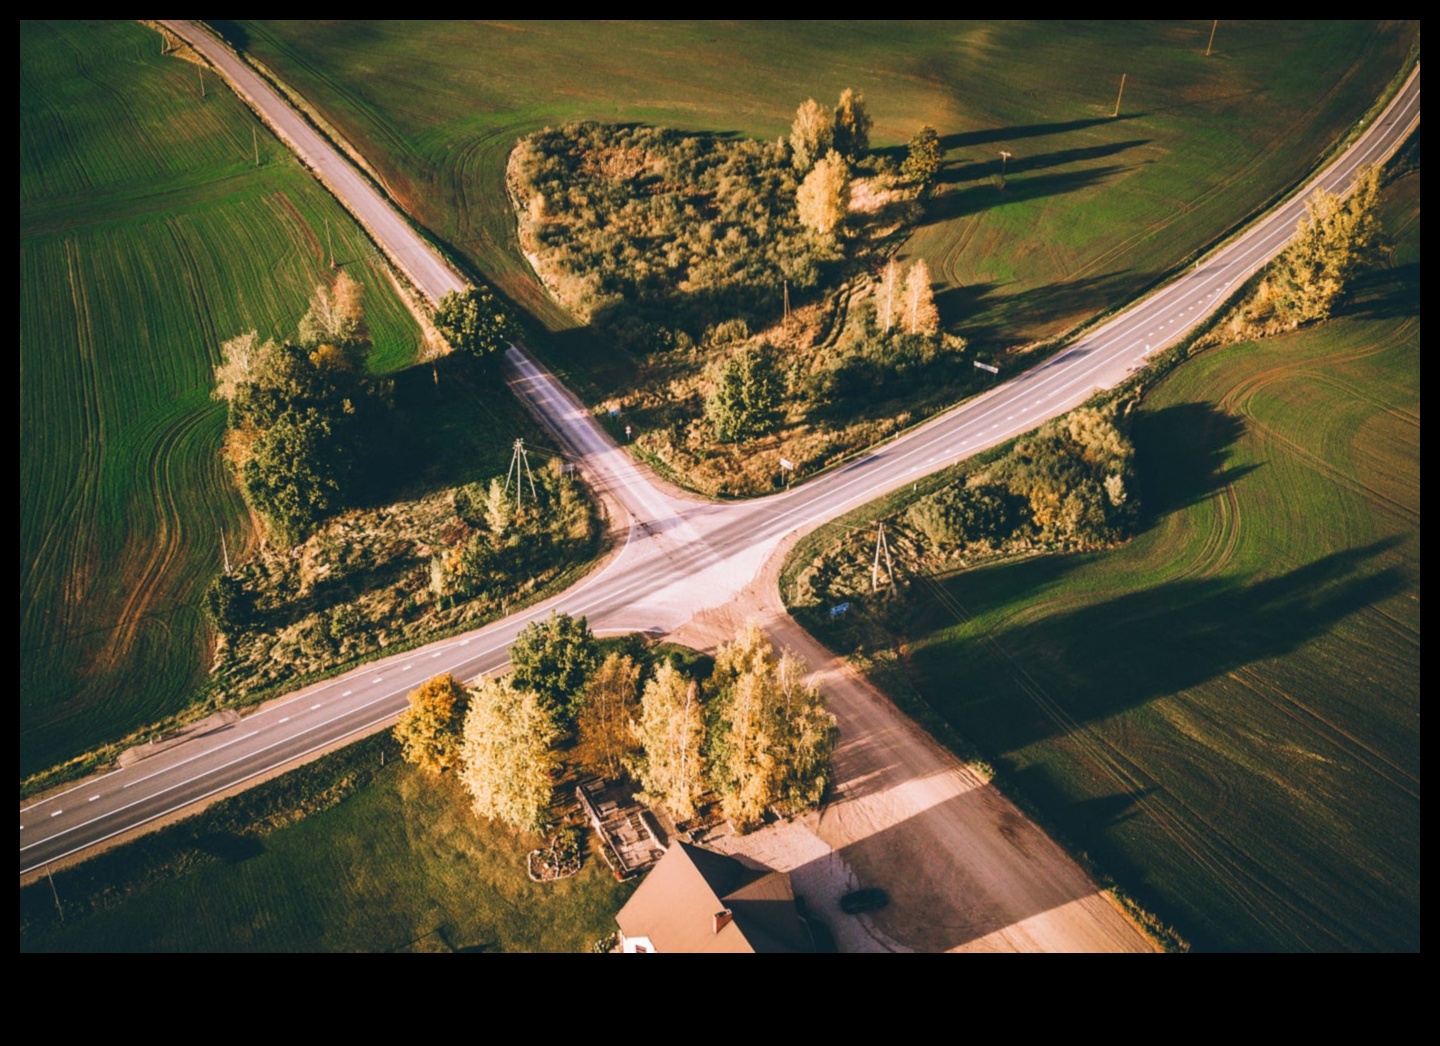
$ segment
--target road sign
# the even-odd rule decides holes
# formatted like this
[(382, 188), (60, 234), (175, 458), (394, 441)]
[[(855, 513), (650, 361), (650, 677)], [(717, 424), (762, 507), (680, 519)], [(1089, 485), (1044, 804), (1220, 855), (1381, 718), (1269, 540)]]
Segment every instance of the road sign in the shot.
[(999, 374), (999, 368), (976, 360), (974, 363), (974, 367), (984, 370), (993, 374)]
[(632, 428), (628, 423), (625, 427), (625, 434), (628, 440), (630, 439), (632, 434)]
[(787, 458), (782, 457), (779, 460), (780, 469), (784, 470), (795, 471), (795, 463)]
[(835, 606), (830, 609), (830, 615), (832, 618), (838, 618), (845, 614), (850, 607), (850, 603), (846, 602)]

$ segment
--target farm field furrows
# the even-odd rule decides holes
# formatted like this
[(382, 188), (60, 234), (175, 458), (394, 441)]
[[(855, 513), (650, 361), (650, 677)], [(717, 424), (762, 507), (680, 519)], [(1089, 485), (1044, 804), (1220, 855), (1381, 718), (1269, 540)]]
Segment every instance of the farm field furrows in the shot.
[[(871, 143), (899, 159), (910, 136), (927, 123), (938, 129), (947, 150), (939, 187), (904, 253), (928, 259), (945, 324), (987, 349), (1030, 343), (1126, 300), (1294, 183), (1368, 107), (1398, 69), (1419, 31), (1416, 22), (1221, 22), (1211, 58), (1204, 57), (1211, 23), (1176, 23), (472, 22), (468, 23), (248, 22), (230, 26), (231, 36), (290, 82), (366, 155), (403, 207), (554, 332), (575, 326), (541, 289), (519, 253), (503, 179), (506, 157), (519, 135), (568, 120), (629, 121), (771, 139), (787, 133), (797, 104), (810, 96), (830, 104), (846, 85), (861, 91), (875, 120)], [(547, 353), (582, 387), (624, 380), (624, 368), (597, 358), (583, 335), (553, 339)], [(1119, 118), (1111, 118), (1122, 72), (1128, 76)]]
[(221, 342), (251, 327), (281, 337), (292, 331), (316, 284), (328, 278), (326, 222), (338, 261), (366, 286), (366, 318), (377, 346), (371, 366), (388, 372), (412, 362), (421, 337), (363, 236), (335, 203), (210, 72), (161, 53), (161, 37), (136, 23), (22, 23), (20, 37), (20, 298), (21, 572), (20, 777), (183, 709), (204, 685), (213, 639), (199, 609), (202, 590), (221, 567), (223, 533), (232, 558), (246, 554), (250, 522), (219, 457), (225, 410), (209, 396)]
[(1146, 396), (1134, 430), (1148, 527), (1125, 548), (1104, 554), (1037, 559), (953, 576), (933, 586), (914, 619), (941, 622), (916, 634), (908, 661), (919, 692), (966, 736), (977, 742), (1069, 839), (1202, 949), (1411, 951), (1420, 948), (1420, 468), (1419, 173), (1414, 171), (1389, 188), (1384, 225), (1397, 246), (1388, 268), (1367, 278), (1342, 316), (1313, 330), (1209, 351), (1183, 364)]

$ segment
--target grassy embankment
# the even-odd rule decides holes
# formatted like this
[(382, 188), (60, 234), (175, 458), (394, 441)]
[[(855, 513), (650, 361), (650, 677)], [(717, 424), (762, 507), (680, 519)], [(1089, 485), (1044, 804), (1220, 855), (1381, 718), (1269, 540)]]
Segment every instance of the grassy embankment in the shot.
[[(872, 142), (897, 154), (921, 124), (936, 126), (947, 149), (940, 190), (904, 253), (929, 260), (945, 325), (989, 350), (1042, 340), (1132, 296), (1297, 180), (1367, 107), (1397, 70), (1418, 32), (1418, 23), (1229, 23), (1219, 28), (1213, 57), (1204, 57), (1210, 23), (905, 24), (901, 23), (421, 24), (247, 22), (238, 27), (245, 46), (303, 93), (364, 153), (405, 208), (551, 333), (541, 348), (574, 386), (597, 399), (631, 382), (633, 365), (596, 346), (546, 294), (520, 255), (502, 176), (515, 139), (544, 126), (579, 118), (729, 132), (769, 140), (787, 132), (797, 103), (808, 96), (831, 102), (846, 85), (861, 90), (876, 121)], [(1129, 74), (1119, 120), (1111, 118), (1121, 72)], [(1012, 153), (998, 189), (1002, 148)]]
[[(602, 859), (590, 853), (579, 875), (553, 884), (534, 884), (525, 873), (525, 853), (534, 843), (485, 826), (469, 809), (468, 798), (454, 781), (430, 779), (398, 759), (398, 747), (386, 732), (224, 802), (194, 818), (54, 875), (55, 889), (43, 879), (21, 890), (21, 951), (64, 951), (583, 951), (614, 928), (613, 917), (634, 887), (616, 882)], [(57, 915), (56, 896), (66, 910), (63, 925)]]
[(1271, 340), (1210, 350), (1179, 367), (1147, 394), (1134, 428), (1146, 526), (1130, 544), (1113, 552), (1033, 559), (959, 573), (916, 589), (900, 682), (980, 752), (1063, 835), (1201, 950), (1416, 950), (1419, 946), (1419, 567), (1419, 172), (1394, 183), (1386, 195), (1385, 228), (1398, 245), (1388, 268), (1367, 278), (1342, 316), (1322, 326)]
[[(200, 593), (222, 564), (222, 534), (233, 560), (249, 554), (252, 528), (218, 454), (225, 412), (209, 395), (221, 341), (249, 328), (281, 337), (291, 331), (318, 282), (328, 278), (327, 225), (337, 261), (365, 285), (366, 317), (376, 346), (372, 369), (396, 375), (401, 398), (432, 384), (428, 369), (408, 371), (421, 337), (362, 234), (327, 193), (216, 79), (193, 64), (160, 55), (160, 36), (135, 24), (22, 24), (20, 97), (21, 585), (20, 771), (23, 776), (187, 708), (205, 685), (214, 638), (199, 609)], [(503, 470), (513, 434), (538, 435), (509, 396), (475, 388), (444, 391), (449, 403), (416, 411), (437, 419), (420, 486), (474, 479)]]

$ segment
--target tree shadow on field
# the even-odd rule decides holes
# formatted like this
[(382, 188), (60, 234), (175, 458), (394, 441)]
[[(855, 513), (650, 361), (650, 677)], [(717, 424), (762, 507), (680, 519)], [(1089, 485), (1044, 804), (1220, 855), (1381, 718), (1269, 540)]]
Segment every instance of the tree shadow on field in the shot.
[(942, 184), (956, 184), (962, 182), (989, 180), (994, 177), (1005, 177), (1007, 181), (1006, 193), (1012, 188), (1008, 180), (1023, 174), (1073, 164), (1091, 162), (1150, 144), (1151, 139), (1133, 139), (1116, 143), (1060, 150), (1031, 156), (1013, 155), (1004, 161), (998, 154), (981, 161), (952, 163), (945, 166), (936, 180)]
[(254, 837), (228, 831), (216, 831), (196, 837), (195, 844), (198, 849), (231, 865), (236, 865), (265, 853), (266, 849), (262, 841)]
[(1341, 305), (1333, 314), (1335, 318), (1350, 318), (1374, 320), (1392, 320), (1410, 317), (1418, 318), (1421, 312), (1420, 263), (1407, 263), (1391, 268), (1377, 268), (1366, 271), (1353, 280)]
[(1198, 503), (1259, 467), (1255, 465), (1226, 467), (1231, 449), (1244, 433), (1244, 421), (1205, 402), (1190, 402), (1154, 410), (1140, 410), (1133, 423), (1132, 436), (1136, 449), (1137, 488), (1146, 526), (1171, 513)]
[(1135, 165), (1110, 165), (1076, 171), (1007, 179), (1003, 188), (987, 182), (933, 196), (926, 200), (920, 225), (938, 224), (959, 219), (1002, 204), (1010, 204), (1066, 194), (1098, 184)]
[[(994, 631), (943, 651), (946, 661), (963, 658), (973, 681), (963, 692), (927, 693), (927, 699), (962, 731), (994, 754), (1014, 751), (1041, 740), (1068, 735), (1076, 726), (1100, 720), (1200, 685), (1254, 662), (1286, 656), (1349, 616), (1404, 590), (1410, 582), (1397, 567), (1375, 568), (1375, 561), (1400, 541), (1392, 539), (1337, 552), (1280, 575), (1251, 583), (1221, 577), (1174, 581)], [(974, 617), (1013, 601), (1016, 593), (1036, 591), (1029, 562), (987, 571), (988, 578), (961, 574), (945, 584), (947, 598), (960, 600)], [(944, 622), (948, 614), (941, 604), (927, 614), (922, 606), (915, 619)], [(944, 678), (947, 668), (937, 663), (933, 678)], [(1006, 715), (993, 714), (1003, 698)]]
[(996, 351), (1052, 333), (1094, 313), (1145, 282), (1145, 275), (1123, 269), (1100, 275), (1047, 284), (1013, 294), (1004, 294), (1005, 284), (979, 283), (947, 288), (934, 296), (943, 322), (960, 330), (975, 349)]
[(998, 143), (1003, 143), (1031, 138), (1070, 133), (1104, 125), (1114, 126), (1125, 121), (1142, 118), (1150, 114), (1145, 112), (1127, 113), (1115, 117), (1096, 117), (1077, 120), (1020, 125), (944, 135), (940, 137), (941, 146), (945, 151)]

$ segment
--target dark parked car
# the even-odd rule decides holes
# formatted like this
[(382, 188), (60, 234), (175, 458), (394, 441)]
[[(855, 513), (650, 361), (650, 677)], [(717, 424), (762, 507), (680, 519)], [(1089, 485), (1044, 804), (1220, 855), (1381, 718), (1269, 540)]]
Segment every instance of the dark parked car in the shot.
[(842, 910), (848, 914), (857, 914), (877, 910), (886, 906), (889, 902), (888, 894), (884, 890), (877, 888), (864, 888), (847, 893), (841, 898), (839, 903)]

